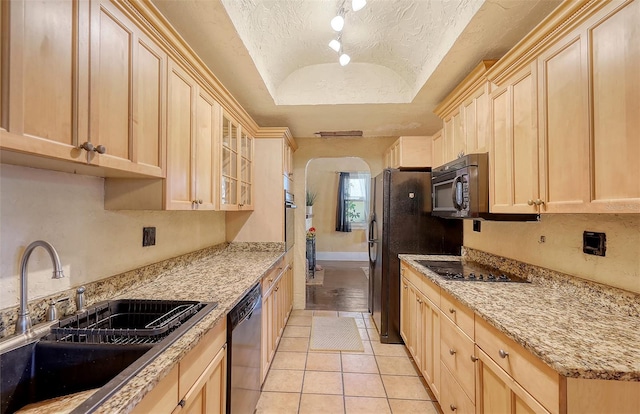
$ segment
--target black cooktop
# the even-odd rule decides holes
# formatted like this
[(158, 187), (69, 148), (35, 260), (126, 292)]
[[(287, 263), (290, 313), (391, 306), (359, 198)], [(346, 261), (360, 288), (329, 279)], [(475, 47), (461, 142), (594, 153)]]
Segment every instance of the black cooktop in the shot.
[(528, 281), (520, 277), (492, 268), (486, 267), (474, 262), (466, 262), (458, 260), (454, 261), (424, 260), (417, 260), (416, 262), (432, 271), (445, 279), (453, 281), (499, 282), (506, 282), (529, 283)]

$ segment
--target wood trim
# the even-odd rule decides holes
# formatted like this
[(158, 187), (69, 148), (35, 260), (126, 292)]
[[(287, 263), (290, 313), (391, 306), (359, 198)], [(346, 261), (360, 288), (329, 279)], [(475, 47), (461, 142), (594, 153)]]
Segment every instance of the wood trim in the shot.
[(284, 138), (293, 151), (297, 150), (298, 146), (290, 131), (288, 127), (260, 127), (256, 132), (254, 136), (256, 139), (263, 138)]
[(466, 100), (482, 83), (486, 81), (486, 73), (498, 60), (482, 60), (456, 87), (433, 111), (438, 116), (443, 119), (448, 117), (453, 111), (458, 109), (462, 102)]
[(117, 1), (117, 6), (127, 13), (154, 38), (173, 59), (191, 72), (193, 76), (207, 88), (209, 93), (220, 103), (224, 110), (235, 118), (241, 120), (241, 124), (251, 131), (254, 136), (259, 127), (253, 119), (206, 65), (155, 6), (148, 0), (133, 1), (129, 0)]
[(511, 49), (494, 65), (487, 72), (487, 79), (499, 85), (510, 75), (535, 60), (540, 53), (558, 39), (570, 31), (610, 2), (609, 0), (565, 0), (517, 44)]

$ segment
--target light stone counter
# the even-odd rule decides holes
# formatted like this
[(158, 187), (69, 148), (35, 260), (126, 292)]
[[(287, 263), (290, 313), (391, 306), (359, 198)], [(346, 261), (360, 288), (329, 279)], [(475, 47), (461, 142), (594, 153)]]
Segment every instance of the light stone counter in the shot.
[[(201, 337), (225, 317), (251, 287), (258, 283), (263, 275), (273, 269), (280, 258), (284, 255), (283, 251), (255, 251), (256, 245), (259, 249), (261, 244), (238, 246), (233, 244), (225, 248), (210, 250), (207, 255), (189, 263), (183, 263), (148, 283), (130, 290), (115, 298), (194, 300), (218, 303), (218, 307), (189, 330), (134, 377), (112, 396), (99, 406), (95, 413), (129, 413), (135, 406), (198, 342)], [(91, 402), (91, 398), (75, 409), (79, 412), (84, 412), (81, 407)], [(267, 250), (274, 246), (267, 246)]]
[[(399, 255), (400, 259), (406, 261), (410, 266), (457, 299), (506, 335), (520, 344), (560, 374), (567, 377), (613, 380), (640, 381), (640, 317), (638, 313), (639, 296), (628, 292), (618, 291), (592, 283), (543, 279), (526, 265), (511, 266), (510, 272), (533, 281), (532, 283), (497, 283), (448, 281), (419, 264), (415, 260), (458, 260), (453, 256)], [(495, 265), (491, 260), (482, 260), (482, 252), (473, 251), (473, 260)], [(504, 266), (495, 266), (506, 272)]]

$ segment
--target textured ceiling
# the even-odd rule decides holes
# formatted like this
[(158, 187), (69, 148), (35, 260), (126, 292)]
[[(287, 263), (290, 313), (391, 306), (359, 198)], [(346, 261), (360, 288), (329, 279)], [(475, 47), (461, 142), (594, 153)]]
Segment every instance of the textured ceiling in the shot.
[(363, 130), (365, 136), (431, 135), (441, 127), (441, 122), (431, 111), (482, 59), (496, 59), (503, 55), (559, 4), (559, 0), (370, 0), (365, 8), (357, 12), (350, 11), (350, 0), (346, 2), (345, 26), (342, 37), (345, 52), (351, 56), (351, 63), (343, 68), (337, 62), (337, 54), (326, 45), (335, 35), (329, 24), (339, 5), (338, 1), (311, 0), (151, 0), (260, 126), (288, 126), (296, 138), (313, 136), (315, 131), (346, 130)]
[(369, 0), (365, 8), (357, 12), (351, 10), (350, 1), (345, 2), (345, 26), (341, 35), (344, 52), (350, 55), (352, 63), (343, 68), (337, 61), (338, 54), (327, 46), (337, 33), (328, 24), (343, 2), (312, 0), (303, 1), (221, 0), (276, 105), (388, 103), (410, 103), (436, 66), (485, 0), (437, 1)]

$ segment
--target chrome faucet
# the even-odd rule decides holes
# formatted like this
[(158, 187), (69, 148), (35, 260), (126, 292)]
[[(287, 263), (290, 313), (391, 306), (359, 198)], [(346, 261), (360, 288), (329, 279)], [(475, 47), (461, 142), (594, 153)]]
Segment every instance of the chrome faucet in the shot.
[(52, 278), (57, 279), (64, 277), (63, 271), (58, 254), (53, 246), (46, 241), (38, 240), (28, 245), (22, 257), (21, 262), (20, 286), (21, 290), (20, 304), (20, 308), (16, 324), (15, 333), (20, 334), (24, 333), (29, 334), (32, 332), (32, 324), (28, 309), (27, 294), (27, 271), (28, 261), (33, 250), (39, 246), (44, 248), (50, 255), (54, 268)]

